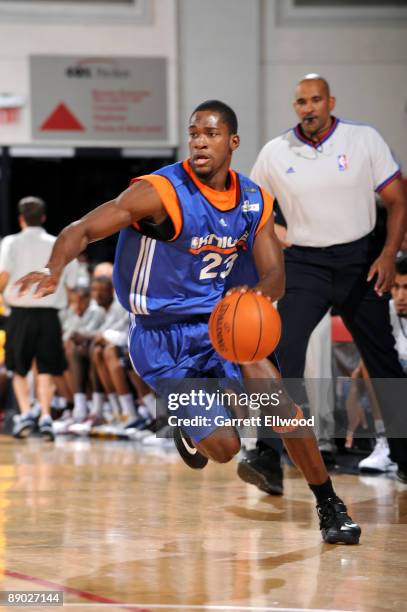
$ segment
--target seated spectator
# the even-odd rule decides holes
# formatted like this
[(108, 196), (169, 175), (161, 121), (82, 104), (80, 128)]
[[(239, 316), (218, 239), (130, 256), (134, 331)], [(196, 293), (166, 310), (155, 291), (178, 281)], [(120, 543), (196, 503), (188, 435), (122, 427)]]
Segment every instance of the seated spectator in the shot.
[(106, 314), (105, 310), (94, 301), (91, 301), (90, 287), (77, 286), (70, 294), (70, 307), (62, 314), (62, 324), (64, 348), (68, 363), (68, 367), (63, 376), (56, 379), (56, 385), (59, 393), (66, 398), (69, 404), (73, 399), (75, 416), (79, 421), (86, 417), (87, 412), (86, 399), (87, 374), (89, 369), (88, 348), (89, 343), (105, 320)]
[[(396, 274), (392, 290), (392, 299), (389, 303), (390, 317), (397, 350), (403, 370), (407, 375), (407, 256), (402, 256), (396, 263)], [(390, 452), (380, 411), (369, 377), (362, 361), (352, 375), (353, 379), (363, 378), (365, 382), (373, 415), (377, 437), (375, 447), (372, 453), (360, 462), (358, 467), (362, 470), (383, 472), (397, 470), (397, 465), (390, 458)], [(367, 423), (362, 404), (360, 404), (357, 386), (353, 386), (350, 392), (348, 400), (348, 413), (352, 414), (348, 428), (348, 447), (353, 435), (353, 432), (359, 423)]]
[[(89, 375), (91, 380), (92, 394), (91, 414), (97, 419), (103, 419), (103, 406), (105, 397), (104, 390), (96, 370), (95, 361), (95, 356), (100, 350), (99, 344), (104, 331), (109, 329), (119, 331), (127, 330), (128, 322), (128, 314), (115, 299), (111, 278), (104, 276), (93, 278), (91, 285), (91, 296), (96, 304), (104, 311), (104, 321), (95, 329), (76, 332), (71, 336), (71, 347), (75, 344), (75, 350), (66, 353), (73, 377), (74, 393), (74, 406), (73, 417), (76, 422), (85, 421), (88, 415), (87, 392), (89, 385)], [(117, 411), (119, 407), (117, 405), (112, 408)], [(109, 398), (114, 401), (113, 397)]]
[[(98, 376), (112, 404), (112, 395), (117, 396), (121, 417), (128, 428), (146, 429), (155, 420), (155, 398), (150, 389), (133, 370), (129, 358), (127, 346), (127, 322), (123, 331), (108, 329), (98, 335), (94, 342), (102, 349), (94, 352), (95, 364)], [(129, 379), (136, 388), (139, 405), (137, 411), (129, 382)]]

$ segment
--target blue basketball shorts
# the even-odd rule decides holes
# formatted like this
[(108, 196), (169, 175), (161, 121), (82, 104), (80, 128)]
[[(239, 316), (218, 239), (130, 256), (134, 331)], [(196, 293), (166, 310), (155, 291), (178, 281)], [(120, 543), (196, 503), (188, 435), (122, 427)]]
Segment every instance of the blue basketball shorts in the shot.
[[(185, 388), (181, 382), (185, 379), (211, 379), (241, 381), (242, 377), (239, 366), (224, 359), (214, 351), (208, 335), (208, 316), (201, 315), (174, 321), (167, 318), (166, 323), (149, 316), (135, 317), (136, 321), (129, 328), (129, 351), (133, 367), (144, 381), (161, 396), (169, 396), (169, 388), (174, 392), (176, 381), (180, 381), (180, 387)], [(176, 415), (182, 422), (182, 428), (194, 442), (199, 442), (211, 434), (219, 426), (214, 422), (217, 416), (231, 418), (230, 410), (215, 400), (208, 410), (193, 403), (176, 408)], [(206, 418), (204, 424), (194, 425), (183, 424), (185, 419), (191, 419), (199, 415)]]

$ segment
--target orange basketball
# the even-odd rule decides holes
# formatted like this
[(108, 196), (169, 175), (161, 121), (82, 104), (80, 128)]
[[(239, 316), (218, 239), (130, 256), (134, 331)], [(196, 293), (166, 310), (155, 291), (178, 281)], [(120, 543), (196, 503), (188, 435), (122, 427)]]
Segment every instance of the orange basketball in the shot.
[(213, 347), (221, 356), (230, 361), (240, 363), (257, 362), (271, 354), (279, 342), (281, 331), (281, 321), (278, 312), (267, 298), (252, 291), (248, 291), (244, 293), (235, 292), (223, 298), (216, 306), (209, 319), (209, 334)]

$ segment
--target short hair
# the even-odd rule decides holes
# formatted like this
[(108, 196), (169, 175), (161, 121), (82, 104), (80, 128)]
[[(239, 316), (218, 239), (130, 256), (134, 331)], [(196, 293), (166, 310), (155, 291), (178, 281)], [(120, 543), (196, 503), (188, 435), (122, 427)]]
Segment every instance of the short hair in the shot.
[(219, 100), (214, 100), (205, 101), (198, 105), (191, 114), (191, 116), (197, 112), (202, 111), (212, 111), (216, 112), (220, 114), (223, 122), (227, 125), (231, 134), (237, 134), (238, 130), (238, 122), (236, 114), (232, 108), (223, 102)]
[(43, 217), (45, 213), (46, 206), (44, 200), (38, 197), (28, 196), (21, 199), (18, 203), (18, 209), (19, 213), (24, 219), (28, 226), (40, 226), (43, 221)]
[(78, 295), (81, 297), (90, 297), (90, 286), (88, 285), (82, 285), (80, 284), (76, 286), (73, 291)]
[(113, 289), (113, 285), (112, 280), (110, 277), (103, 275), (105, 276), (100, 275), (92, 278), (91, 283), (92, 285), (94, 282), (98, 282), (103, 284)]
[(395, 266), (396, 270), (396, 273), (400, 275), (407, 275), (407, 254), (404, 254), (397, 258)]

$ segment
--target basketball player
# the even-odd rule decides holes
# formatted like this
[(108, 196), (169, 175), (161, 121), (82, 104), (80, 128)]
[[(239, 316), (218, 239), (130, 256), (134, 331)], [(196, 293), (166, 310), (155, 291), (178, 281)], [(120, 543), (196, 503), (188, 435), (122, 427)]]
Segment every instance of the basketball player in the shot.
[[(252, 253), (260, 281), (253, 287), (274, 301), (282, 296), (284, 289), (284, 272), (281, 248), (273, 230), (272, 198), (248, 178), (230, 169), (232, 154), (238, 148), (237, 119), (233, 110), (222, 102), (212, 100), (200, 104), (191, 115), (189, 126), (189, 159), (163, 168), (152, 174), (134, 179), (130, 187), (113, 200), (105, 203), (62, 231), (45, 270), (28, 274), (19, 281), (21, 294), (38, 282), (35, 295), (41, 297), (54, 291), (65, 265), (86, 248), (88, 244), (121, 230), (117, 248), (114, 272), (115, 287), (121, 303), (131, 314), (129, 345), (133, 365), (142, 378), (154, 389), (159, 389), (160, 380), (206, 377), (241, 379), (239, 366), (223, 359), (212, 348), (208, 335), (208, 316), (225, 292), (227, 279), (233, 267), (244, 259), (244, 254)], [(306, 432), (303, 437), (285, 438), (285, 444), (293, 460), (302, 471), (316, 497), (322, 537), (328, 543), (358, 543), (361, 530), (350, 518), (342, 501), (336, 496), (313, 436)], [(210, 459), (221, 463), (229, 461), (240, 449), (239, 437), (235, 429), (211, 426), (177, 430), (178, 448), (183, 448), (183, 456), (191, 467), (197, 459), (201, 467)], [(269, 361), (244, 366), (243, 376), (250, 378), (272, 378), (279, 375)], [(290, 417), (298, 414), (297, 407), (286, 397), (284, 408)], [(238, 284), (245, 284), (243, 276)], [(222, 412), (222, 405), (214, 408)]]

